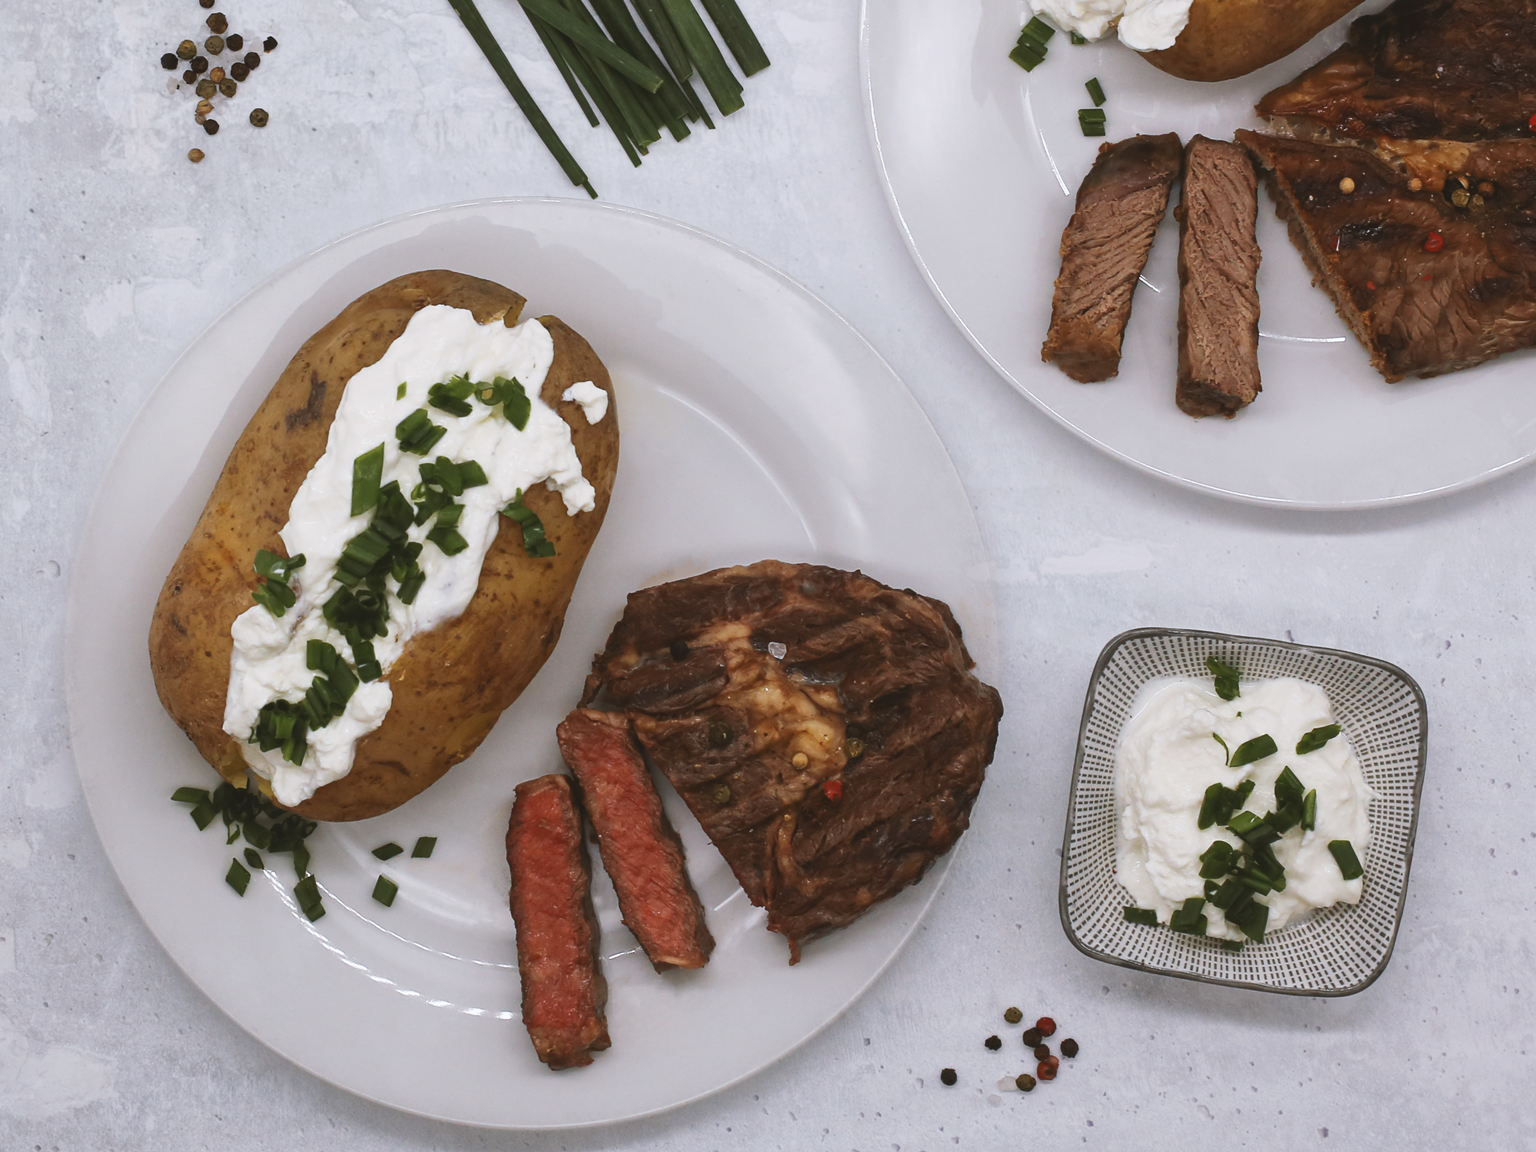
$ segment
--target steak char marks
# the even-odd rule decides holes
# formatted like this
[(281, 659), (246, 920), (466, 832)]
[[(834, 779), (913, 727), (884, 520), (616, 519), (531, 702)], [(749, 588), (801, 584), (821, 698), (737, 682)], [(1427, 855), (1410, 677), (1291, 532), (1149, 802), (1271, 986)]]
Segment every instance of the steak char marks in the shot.
[(1064, 231), (1060, 245), (1061, 267), (1054, 289), (1050, 327), (1042, 349), (1042, 360), (1053, 361), (1070, 377), (1081, 382), (1103, 381), (1117, 374), (1124, 331), (1129, 320), (1133, 293), (1167, 206), (1171, 187), (1178, 177), (1182, 158), (1179, 137), (1172, 133), (1156, 136), (1137, 136), (1102, 146), (1093, 166), (1078, 190), (1075, 211)]
[(765, 561), (748, 567), (725, 569), (635, 592), (593, 668), (584, 704), (598, 696), (633, 715), (636, 734), (655, 763), (678, 790), (753, 902), (768, 909), (768, 928), (787, 937), (795, 963), (802, 944), (849, 922), (916, 881), (961, 836), (993, 753), (1002, 706), (996, 692), (975, 678), (955, 620), (942, 602), (887, 587), (857, 572)]

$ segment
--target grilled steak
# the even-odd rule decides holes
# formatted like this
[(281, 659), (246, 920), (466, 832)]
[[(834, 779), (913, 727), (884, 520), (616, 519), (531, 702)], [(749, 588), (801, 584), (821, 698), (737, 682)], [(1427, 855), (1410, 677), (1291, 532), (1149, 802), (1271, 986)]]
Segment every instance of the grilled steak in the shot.
[(769, 928), (787, 937), (794, 964), (802, 943), (844, 925), (916, 881), (962, 834), (993, 752), (1002, 708), (997, 692), (974, 678), (958, 625), (945, 605), (912, 592), (892, 589), (858, 572), (766, 561), (747, 567), (720, 570), (633, 593), (588, 682), (586, 702), (599, 695), (633, 715), (636, 734), (656, 764), (676, 787), (755, 905), (767, 908)]
[(1194, 417), (1222, 414), (1229, 418), (1254, 399), (1261, 389), (1258, 355), (1259, 301), (1255, 283), (1261, 254), (1255, 238), (1257, 179), (1248, 151), (1240, 145), (1195, 136), (1185, 150), (1182, 202), (1176, 212), (1180, 222), (1177, 407)]
[(704, 912), (686, 871), (682, 844), (666, 816), (626, 715), (578, 708), (556, 729), (561, 753), (581, 787), (583, 805), (597, 836), (604, 867), (614, 886), (624, 921), (659, 972), (670, 967), (701, 968), (715, 945), (705, 923)]
[[(1536, 218), (1528, 210), (1499, 210), (1487, 199), (1480, 210), (1465, 210), (1425, 187), (1414, 191), (1406, 174), (1362, 148), (1280, 139), (1240, 130), (1238, 137), (1260, 160), (1280, 214), (1318, 282), (1329, 291), (1340, 314), (1369, 351), (1372, 362), (1390, 382), (1411, 374), (1429, 376), (1470, 366), (1503, 353), (1536, 345)], [(1536, 181), (1536, 149), (1528, 147), (1522, 181)]]
[(539, 1058), (553, 1070), (591, 1064), (591, 1053), (611, 1046), (603, 1012), (608, 993), (598, 954), (598, 927), (590, 897), (590, 866), (583, 837), (581, 817), (574, 804), (568, 777), (553, 773), (518, 785), (506, 840), (507, 856), (511, 874), (510, 906), (515, 925), (522, 994), (522, 1017)]
[(1103, 145), (1093, 166), (1077, 192), (1076, 209), (1063, 234), (1060, 247), (1061, 269), (1055, 284), (1050, 327), (1042, 349), (1042, 360), (1055, 362), (1067, 375), (1081, 382), (1103, 381), (1117, 374), (1123, 335), (1130, 314), (1133, 292), (1167, 207), (1171, 185), (1179, 175), (1181, 157), (1179, 137), (1171, 133), (1158, 136), (1141, 136)]

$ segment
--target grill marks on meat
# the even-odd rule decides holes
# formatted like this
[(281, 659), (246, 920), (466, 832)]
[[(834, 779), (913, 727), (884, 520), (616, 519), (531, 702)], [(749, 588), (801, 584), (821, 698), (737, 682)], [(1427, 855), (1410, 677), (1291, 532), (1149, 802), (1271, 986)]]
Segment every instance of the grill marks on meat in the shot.
[(715, 943), (706, 926), (703, 909), (687, 875), (681, 841), (667, 819), (653, 781), (633, 737), (628, 715), (578, 708), (556, 730), (561, 753), (581, 787), (583, 805), (597, 835), (604, 868), (613, 882), (624, 922), (642, 946), (658, 972), (671, 967), (700, 968), (706, 963)]
[(510, 906), (515, 925), (522, 993), (522, 1016), (539, 1059), (555, 1070), (591, 1064), (591, 1053), (611, 1046), (604, 1014), (608, 988), (601, 971), (598, 947), (599, 931), (590, 896), (590, 865), (583, 837), (581, 817), (574, 802), (568, 777), (553, 773), (518, 785), (506, 839), (507, 857), (511, 873)]
[(1255, 283), (1261, 255), (1255, 237), (1258, 180), (1246, 148), (1196, 135), (1185, 151), (1182, 202), (1177, 212), (1180, 221), (1177, 407), (1194, 417), (1222, 414), (1229, 418), (1254, 399), (1261, 389), (1258, 355), (1259, 300)]
[(1267, 94), (1258, 105), (1262, 117), (1302, 118), (1326, 126), (1343, 137), (1471, 141), (1527, 135), (1536, 87), (1536, 0), (1399, 0), (1384, 12), (1354, 21), (1346, 44), (1296, 80)]
[[(1260, 160), (1278, 211), (1318, 282), (1331, 294), (1339, 313), (1369, 351), (1373, 365), (1391, 382), (1410, 374), (1428, 376), (1468, 367), (1507, 352), (1536, 345), (1536, 218), (1528, 203), (1523, 211), (1464, 211), (1428, 188), (1412, 191), (1405, 174), (1362, 148), (1281, 139), (1241, 130), (1237, 136)], [(1536, 147), (1527, 146), (1524, 169), (1506, 181), (1512, 187), (1536, 182)], [(1425, 242), (1435, 232), (1443, 239), (1438, 251), (1426, 251)], [(1342, 193), (1340, 182), (1348, 177), (1355, 189)], [(1497, 146), (1507, 162), (1510, 145)]]
[[(788, 937), (793, 964), (803, 943), (849, 922), (915, 881), (959, 839), (993, 753), (1002, 706), (996, 692), (973, 677), (958, 625), (944, 604), (909, 591), (897, 591), (854, 571), (766, 561), (748, 567), (725, 569), (634, 593), (594, 667), (587, 694), (628, 701), (637, 735), (652, 759), (683, 797), (754, 903), (767, 909), (769, 928)], [(699, 700), (700, 667), (724, 669), (724, 684), (707, 700)]]
[(1081, 382), (1101, 381), (1116, 375), (1135, 288), (1167, 206), (1171, 186), (1179, 173), (1181, 160), (1180, 139), (1173, 133), (1157, 136), (1139, 136), (1102, 146), (1092, 169), (1077, 192), (1076, 209), (1063, 234), (1060, 249), (1062, 264), (1055, 286), (1050, 327), (1042, 349), (1042, 360), (1055, 362), (1067, 375)]

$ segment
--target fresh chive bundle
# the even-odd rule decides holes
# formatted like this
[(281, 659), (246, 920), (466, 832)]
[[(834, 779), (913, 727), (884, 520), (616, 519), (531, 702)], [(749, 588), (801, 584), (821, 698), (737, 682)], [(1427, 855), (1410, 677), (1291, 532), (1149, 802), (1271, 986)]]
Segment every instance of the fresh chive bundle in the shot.
[[(742, 87), (691, 0), (568, 0), (518, 0), (521, 7), (591, 127), (605, 121), (635, 167), (665, 130), (677, 141), (689, 136), (691, 121), (715, 127), (691, 82), (696, 71), (721, 115), (742, 108)], [(471, 0), (448, 0), (533, 127), (572, 182), (597, 196), (588, 179), (525, 89)], [(720, 39), (746, 77), (768, 67), (769, 58), (735, 0), (700, 0)]]
[(1031, 71), (1044, 61), (1048, 50), (1047, 45), (1056, 30), (1035, 15), (1022, 29), (1013, 48), (1009, 53), (1009, 58), (1026, 71)]

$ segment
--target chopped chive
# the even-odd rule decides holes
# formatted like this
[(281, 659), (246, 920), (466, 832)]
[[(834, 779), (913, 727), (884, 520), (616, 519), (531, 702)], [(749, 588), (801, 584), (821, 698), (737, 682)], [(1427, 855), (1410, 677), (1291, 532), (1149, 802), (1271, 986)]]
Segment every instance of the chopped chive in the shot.
[(218, 814), (215, 808), (209, 802), (204, 802), (197, 805), (191, 810), (190, 815), (199, 830), (206, 830)]
[(388, 860), (403, 853), (404, 849), (396, 843), (392, 842), (388, 842), (371, 851), (373, 855), (380, 860)]
[(1027, 36), (1044, 46), (1057, 31), (1054, 27), (1044, 21), (1039, 16), (1034, 16), (1022, 29), (1021, 36)]
[(292, 849), (292, 858), (296, 874), (300, 880), (312, 874), (309, 871), (310, 853), (306, 845), (301, 842)]
[(1199, 875), (1204, 879), (1215, 880), (1224, 877), (1231, 869), (1234, 848), (1229, 842), (1216, 839), (1200, 857), (1202, 864)]
[(1239, 696), (1239, 674), (1236, 668), (1212, 656), (1206, 659), (1205, 664), (1215, 679), (1215, 690), (1222, 700), (1230, 700)]
[(1123, 919), (1128, 922), (1152, 926), (1156, 926), (1159, 922), (1155, 911), (1127, 905), (1123, 910)]
[(1197, 820), (1197, 829), (1204, 830), (1219, 822), (1218, 817), (1221, 811), (1223, 795), (1231, 791), (1219, 783), (1214, 783), (1205, 791)]
[(532, 557), (550, 557), (556, 554), (553, 544), (547, 540), (545, 530), (539, 517), (523, 503), (523, 490), (518, 488), (512, 502), (502, 508), (501, 514), (515, 521), (522, 527), (523, 543), (526, 554)]
[(1231, 750), (1224, 739), (1220, 735), (1213, 732), (1212, 739), (1218, 743), (1224, 750), (1224, 765), (1230, 766)]
[(379, 903), (387, 907), (392, 905), (398, 890), (398, 886), (385, 876), (380, 875), (377, 880), (372, 893), (372, 898)]
[(1195, 935), (1205, 935), (1208, 927), (1208, 919), (1202, 912), (1204, 901), (1202, 897), (1196, 896), (1185, 901), (1181, 908), (1174, 910), (1170, 917), (1169, 927), (1175, 931)]
[(1336, 840), (1329, 842), (1328, 848), (1338, 864), (1342, 875), (1345, 880), (1353, 880), (1363, 876), (1363, 868), (1350, 841), (1346, 840)]
[(245, 894), (251, 878), (250, 872), (236, 859), (232, 859), (230, 867), (226, 873), (225, 882), (243, 898)]
[(1300, 808), (1304, 798), (1304, 787), (1288, 765), (1281, 772), (1274, 785), (1274, 793), (1277, 804), (1289, 806), (1293, 804)]
[(429, 858), (433, 853), (437, 841), (436, 837), (423, 836), (417, 840), (411, 853), (411, 858)]
[(1314, 788), (1305, 795), (1303, 802), (1302, 827), (1307, 830), (1315, 830), (1317, 815), (1317, 792)]
[(1270, 735), (1264, 734), (1245, 742), (1233, 751), (1228, 762), (1228, 767), (1240, 767), (1266, 758), (1277, 753), (1276, 743)]
[(456, 555), (470, 547), (465, 539), (455, 528), (446, 526), (439, 526), (432, 529), (427, 535), (427, 539), (436, 545), (445, 555), (450, 556)]
[(1257, 901), (1252, 901), (1240, 909), (1235, 908), (1227, 913), (1227, 920), (1238, 928), (1254, 942), (1262, 942), (1264, 935), (1270, 910), (1268, 906)]
[(1245, 893), (1244, 886), (1235, 878), (1229, 878), (1220, 885), (1214, 894), (1208, 897), (1209, 901), (1224, 912), (1231, 908)]
[(180, 787), (174, 791), (171, 798), (175, 802), (195, 804), (204, 804), (209, 802), (210, 797), (207, 790), (193, 787)]
[(1079, 109), (1077, 114), (1080, 122), (1089, 123), (1104, 123), (1107, 119), (1107, 114), (1099, 109)]
[(1028, 73), (1044, 61), (1045, 53), (1035, 48), (1026, 42), (1020, 42), (1008, 53), (1008, 58)]
[(317, 882), (313, 874), (307, 874), (294, 886), (293, 895), (301, 910), (311, 922), (321, 918), (325, 913)]
[(397, 388), (396, 397), (397, 401), (404, 398), (407, 392), (407, 382), (402, 381)]
[(1089, 40), (1073, 29), (1069, 34), (1070, 43), (1074, 45), (1083, 45), (1089, 43)]
[(230, 823), (226, 815), (226, 819), (229, 830), (226, 836), (226, 845), (234, 844), (240, 838), (241, 832), (241, 826), (237, 823)]
[(260, 853), (253, 848), (249, 847), (243, 851), (244, 857), (250, 867), (258, 871), (264, 871), (264, 863)]
[(357, 516), (372, 509), (377, 503), (382, 475), (385, 444), (381, 443), (373, 449), (360, 455), (354, 460), (351, 497), (350, 515)]
[(1223, 950), (1231, 952), (1240, 952), (1244, 948), (1245, 941), (1235, 941), (1223, 939), (1220, 943)]
[(1101, 107), (1107, 100), (1099, 80), (1095, 77), (1090, 79), (1085, 83), (1085, 87), (1093, 102), (1096, 107)]
[(1248, 811), (1243, 811), (1235, 815), (1228, 823), (1228, 829), (1252, 845), (1266, 845), (1272, 843), (1279, 838), (1280, 834), (1266, 819)]
[(1297, 755), (1304, 755), (1322, 748), (1333, 738), (1339, 735), (1341, 729), (1339, 724), (1332, 724), (1313, 729), (1306, 733), (1298, 742), (1296, 746)]

